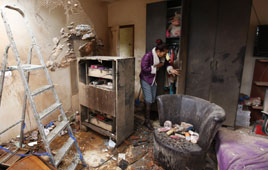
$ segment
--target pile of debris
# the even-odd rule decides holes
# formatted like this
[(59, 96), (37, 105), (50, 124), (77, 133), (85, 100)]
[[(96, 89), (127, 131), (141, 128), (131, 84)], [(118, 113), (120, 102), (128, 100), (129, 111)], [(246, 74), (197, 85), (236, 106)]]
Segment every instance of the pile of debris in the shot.
[(62, 28), (60, 31), (61, 35), (58, 39), (58, 37), (54, 37), (53, 40), (54, 46), (46, 64), (48, 69), (52, 71), (54, 71), (58, 68), (63, 68), (70, 65), (69, 64), (69, 63), (76, 60), (76, 57), (90, 56), (97, 55), (101, 55), (102, 47), (104, 46), (101, 40), (97, 38), (97, 37), (93, 28), (89, 25), (84, 24), (76, 25), (76, 27), (74, 22), (73, 22), (66, 28)]
[[(43, 144), (42, 139), (40, 135), (38, 130), (35, 130), (28, 132), (23, 135), (23, 143), (21, 148), (20, 146), (20, 142), (21, 138), (19, 134), (16, 138), (11, 139), (10, 141), (5, 143), (1, 143), (0, 148), (0, 164), (6, 166), (11, 166), (21, 158), (21, 155), (9, 154), (9, 152), (14, 152), (14, 153), (23, 155), (27, 156), (33, 154), (42, 154), (46, 152), (45, 148)], [(70, 123), (71, 127), (75, 128), (74, 132), (75, 131), (78, 131), (77, 126), (78, 126), (80, 122), (79, 123), (80, 118), (78, 112), (75, 112), (67, 118)], [(45, 125), (44, 128), (45, 135), (47, 135), (53, 131), (62, 120), (62, 117), (58, 117), (59, 120), (52, 121)], [(65, 130), (61, 131), (61, 133), (57, 136), (65, 136), (68, 132), (66, 128)], [(45, 161), (49, 161), (49, 158), (45, 154), (41, 156)], [(52, 154), (56, 155), (57, 151), (53, 147), (52, 152)]]
[(199, 136), (200, 135), (196, 132), (194, 132), (194, 128), (193, 125), (182, 121), (180, 125), (176, 124), (172, 125), (172, 122), (168, 120), (164, 122), (164, 127), (161, 127), (156, 130), (160, 133), (166, 133), (170, 138), (178, 140), (179, 139), (184, 139), (187, 141), (194, 143), (194, 144), (198, 142)]

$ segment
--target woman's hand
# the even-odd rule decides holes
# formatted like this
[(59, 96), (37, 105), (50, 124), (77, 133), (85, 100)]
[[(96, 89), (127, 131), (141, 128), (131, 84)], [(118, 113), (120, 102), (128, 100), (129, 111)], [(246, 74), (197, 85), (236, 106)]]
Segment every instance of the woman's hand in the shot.
[(178, 76), (180, 74), (179, 70), (175, 69), (171, 69), (170, 72), (173, 76), (177, 76), (176, 75)]
[(157, 68), (161, 68), (161, 67), (165, 65), (163, 64), (165, 63), (161, 62), (158, 64), (154, 66)]

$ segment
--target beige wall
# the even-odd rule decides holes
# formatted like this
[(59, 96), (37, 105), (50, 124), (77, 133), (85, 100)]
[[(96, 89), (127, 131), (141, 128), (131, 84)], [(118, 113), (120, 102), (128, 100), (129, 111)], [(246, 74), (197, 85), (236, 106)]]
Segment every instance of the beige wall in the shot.
[[(259, 57), (253, 57), (254, 43), (255, 40), (256, 26), (260, 24), (268, 24), (268, 11), (267, 9), (268, 5), (268, 1), (266, 0), (253, 0), (253, 6), (251, 10), (250, 26), (249, 27), (248, 39), (246, 53), (243, 71), (242, 81), (241, 85), (241, 89), (240, 92), (246, 94), (246, 95), (250, 95), (252, 82), (254, 69), (255, 61), (255, 60), (261, 58)], [(256, 10), (256, 12), (255, 13), (254, 6)], [(259, 22), (257, 18), (257, 16), (259, 18)]]
[[(96, 29), (97, 36), (104, 41), (104, 45), (107, 46), (107, 29), (108, 25), (107, 14), (107, 4), (97, 0), (71, 0), (72, 5), (77, 4), (79, 6), (66, 17), (65, 13), (67, 9), (60, 5), (54, 9), (45, 7), (40, 4), (46, 2), (45, 0), (19, 0), (0, 0), (0, 6), (7, 4), (13, 5), (14, 4), (25, 11), (26, 16), (29, 18), (30, 24), (36, 36), (38, 44), (46, 61), (53, 47), (52, 38), (60, 36), (60, 29), (66, 26), (71, 22), (75, 22), (75, 24), (91, 24), (92, 27)], [(0, 132), (8, 126), (18, 121), (20, 118), (23, 102), (23, 97), (24, 89), (19, 75), (15, 70), (11, 76), (6, 76), (2, 103), (0, 109)], [(77, 97), (72, 99), (71, 87), (70, 68), (68, 67), (51, 72), (51, 76), (63, 105), (65, 111), (73, 112), (72, 106), (73, 102), (77, 104)], [(21, 57), (24, 62), (27, 56), (30, 40), (27, 36), (27, 33), (23, 23), (19, 15), (14, 12), (7, 12), (8, 16)], [(43, 78), (39, 78), (44, 76), (41, 72), (37, 71), (32, 73), (30, 80), (30, 85), (32, 89), (34, 89), (46, 84), (46, 80)], [(51, 94), (47, 93), (37, 97), (36, 102), (38, 102), (38, 110), (41, 110), (47, 107), (54, 102)], [(0, 19), (0, 35), (1, 39), (0, 48), (0, 55), (2, 56), (4, 49), (8, 44), (6, 32), (1, 17)], [(35, 120), (30, 109), (28, 110), (26, 121), (26, 132), (36, 128)], [(19, 133), (19, 126), (0, 136), (0, 143), (18, 135)], [(9, 57), (8, 64), (12, 65), (16, 64), (10, 51)], [(57, 114), (45, 120), (47, 122), (53, 119), (57, 118)], [(38, 64), (36, 59), (32, 61), (37, 64)], [(54, 1), (55, 3), (61, 1)]]
[(136, 89), (135, 90), (136, 94), (137, 94), (140, 87), (139, 79), (138, 76), (140, 72), (140, 65), (141, 59), (145, 53), (146, 45), (146, 4), (149, 3), (161, 1), (163, 0), (118, 0), (108, 5), (108, 26), (111, 27), (127, 25), (131, 25), (134, 24), (134, 35), (135, 33), (134, 42), (134, 55), (136, 60), (135, 79), (135, 85)]

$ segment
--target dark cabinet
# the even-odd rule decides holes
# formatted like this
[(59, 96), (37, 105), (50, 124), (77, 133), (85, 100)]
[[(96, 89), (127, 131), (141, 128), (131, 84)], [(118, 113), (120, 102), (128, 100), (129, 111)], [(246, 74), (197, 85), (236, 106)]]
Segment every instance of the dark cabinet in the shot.
[(249, 25), (252, 0), (206, 0), (200, 1), (196, 0), (192, 0), (191, 3), (190, 19), (188, 55), (186, 82), (186, 94), (200, 97), (215, 103), (224, 108), (227, 116), (224, 125), (234, 127), (241, 82), (242, 72), (245, 53)]
[(166, 36), (165, 35), (167, 19), (166, 17), (167, 11), (167, 2), (163, 1), (165, 2), (159, 2), (155, 3), (147, 4), (146, 11), (146, 52), (152, 50), (156, 43), (156, 40), (159, 39), (165, 40)]
[[(170, 50), (174, 55), (174, 67), (178, 69), (178, 68), (182, 69), (182, 76), (178, 77), (176, 83), (177, 91), (181, 92), (184, 87), (183, 80), (186, 70), (186, 63), (185, 58), (186, 50), (185, 46), (186, 42), (185, 40), (186, 34), (184, 27), (186, 26), (187, 20), (185, 20), (184, 13), (189, 11), (183, 9), (187, 6), (189, 2), (188, 0), (170, 0), (168, 1), (159, 2), (147, 4), (146, 11), (146, 52), (152, 50), (156, 44), (156, 40), (161, 39), (166, 42), (170, 49)], [(166, 68), (162, 68), (158, 71), (156, 81), (158, 86), (157, 91), (157, 95), (169, 93), (169, 90), (165, 91), (165, 86), (168, 87), (167, 82), (167, 77)], [(172, 22), (172, 17), (174, 20), (175, 16), (179, 16), (180, 28), (180, 36), (176, 36), (172, 35), (166, 36), (169, 29), (170, 31), (170, 26)], [(181, 66), (180, 63), (185, 64), (184, 66)]]

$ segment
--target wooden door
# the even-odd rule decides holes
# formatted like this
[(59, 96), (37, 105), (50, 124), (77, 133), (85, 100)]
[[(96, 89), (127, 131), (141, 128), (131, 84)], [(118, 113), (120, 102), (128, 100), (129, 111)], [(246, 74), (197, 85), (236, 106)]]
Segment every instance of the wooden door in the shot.
[[(146, 17), (146, 52), (150, 51), (151, 50), (155, 47), (157, 38), (158, 39), (162, 39), (164, 42), (166, 38), (165, 31), (166, 33), (167, 17), (166, 19), (167, 11), (167, 2), (159, 2), (155, 3), (147, 4)], [(156, 81), (158, 86), (157, 91), (157, 95), (165, 94), (164, 89), (166, 73), (166, 69), (165, 68), (161, 68), (157, 73)], [(155, 108), (157, 107), (152, 107)]]
[(155, 3), (147, 4), (146, 13), (146, 52), (150, 51), (154, 46), (155, 48), (156, 43), (155, 43), (157, 39), (161, 39), (164, 41), (166, 37), (165, 34), (167, 21), (166, 17), (167, 11), (167, 2), (159, 2)]
[(120, 42), (120, 56), (123, 57), (134, 57), (134, 25), (129, 25), (125, 26), (120, 26), (119, 32)]
[(188, 54), (187, 70), (186, 79), (186, 94), (199, 97), (208, 100), (209, 98), (210, 85), (212, 73), (211, 68), (211, 63), (213, 62), (214, 50), (214, 46), (216, 38), (217, 16), (217, 8), (218, 4), (217, 0), (206, 0), (204, 1), (192, 1), (190, 9), (191, 9), (190, 16), (189, 42), (188, 49), (189, 49)]
[(234, 127), (240, 90), (240, 86), (242, 77), (242, 71), (244, 63), (244, 59), (246, 48), (247, 38), (250, 18), (251, 6), (252, 0), (220, 0), (218, 24), (215, 47), (214, 66), (214, 70), (212, 76), (212, 81), (210, 95), (210, 101), (211, 101), (223, 107), (226, 113), (226, 120), (223, 125), (225, 125)]
[(189, 44), (186, 84), (186, 94), (196, 96), (208, 100), (221, 106), (226, 111), (226, 120), (223, 125), (234, 127), (235, 120), (241, 81), (242, 71), (245, 53), (248, 29), (249, 25), (252, 0), (205, 0), (201, 1), (193, 0), (191, 2)]

